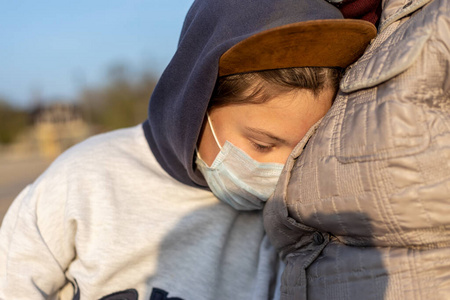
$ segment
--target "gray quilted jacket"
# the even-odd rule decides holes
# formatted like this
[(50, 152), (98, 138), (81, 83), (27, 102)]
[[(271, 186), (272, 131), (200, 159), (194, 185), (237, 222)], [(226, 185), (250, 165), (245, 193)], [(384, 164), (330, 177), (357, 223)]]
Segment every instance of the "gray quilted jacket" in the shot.
[(267, 233), (286, 264), (281, 287), (282, 299), (450, 299), (450, 7), (449, 0), (387, 0), (383, 5), (383, 12), (378, 34), (364, 54), (346, 73), (335, 103), (327, 115), (308, 134), (294, 150), (289, 159), (273, 197), (266, 204), (264, 215)]

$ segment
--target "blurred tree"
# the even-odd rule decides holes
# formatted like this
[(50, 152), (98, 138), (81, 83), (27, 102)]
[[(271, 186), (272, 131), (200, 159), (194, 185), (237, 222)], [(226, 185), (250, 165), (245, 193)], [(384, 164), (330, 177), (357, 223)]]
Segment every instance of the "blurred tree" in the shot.
[(144, 73), (136, 77), (125, 64), (116, 64), (109, 69), (107, 83), (102, 87), (92, 88), (84, 90), (81, 97), (81, 103), (85, 118), (90, 123), (100, 128), (96, 131), (106, 131), (135, 125), (144, 121), (147, 116), (147, 109), (148, 101), (157, 81), (150, 73)]
[(5, 101), (7, 100), (0, 99), (0, 144), (10, 144), (15, 141), (19, 134), (23, 132), (29, 124), (29, 118), (27, 112), (18, 108), (14, 108)]

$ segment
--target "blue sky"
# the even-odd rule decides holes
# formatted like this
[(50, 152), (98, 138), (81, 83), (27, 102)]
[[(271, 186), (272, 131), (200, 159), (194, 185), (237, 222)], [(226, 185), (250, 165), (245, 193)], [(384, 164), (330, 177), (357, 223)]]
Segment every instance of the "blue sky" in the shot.
[(137, 71), (151, 70), (156, 76), (160, 75), (174, 53), (184, 17), (193, 0), (104, 0), (52, 1), (21, 0), (17, 1), (0, 1), (0, 97), (20, 106), (25, 106), (30, 104), (34, 96), (47, 101), (59, 98), (73, 99), (82, 86), (94, 86), (100, 84), (105, 79), (108, 67), (118, 63), (125, 63)]

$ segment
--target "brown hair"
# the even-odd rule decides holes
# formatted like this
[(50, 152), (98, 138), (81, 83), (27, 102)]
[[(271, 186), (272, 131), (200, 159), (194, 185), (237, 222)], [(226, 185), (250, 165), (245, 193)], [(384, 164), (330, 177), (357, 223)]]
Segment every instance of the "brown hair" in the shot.
[(269, 70), (224, 76), (219, 78), (214, 89), (209, 105), (210, 108), (232, 104), (262, 103), (274, 98), (277, 95), (290, 92), (296, 89), (306, 89), (312, 91), (316, 97), (325, 88), (332, 87), (336, 93), (343, 73), (343, 68), (305, 67), (299, 68), (292, 68)]

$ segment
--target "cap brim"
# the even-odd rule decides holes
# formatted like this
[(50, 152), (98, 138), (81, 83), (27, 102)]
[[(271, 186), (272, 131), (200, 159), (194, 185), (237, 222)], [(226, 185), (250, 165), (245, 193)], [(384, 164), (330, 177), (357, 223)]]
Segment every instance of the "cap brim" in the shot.
[(224, 76), (241, 73), (283, 68), (300, 67), (340, 67), (345, 68), (358, 59), (363, 53), (370, 41), (375, 37), (377, 32), (375, 27), (372, 23), (361, 20), (339, 19), (330, 19), (328, 20), (317, 20), (295, 23), (270, 29), (256, 34), (240, 42), (229, 49), (221, 56), (219, 64), (219, 76)]

